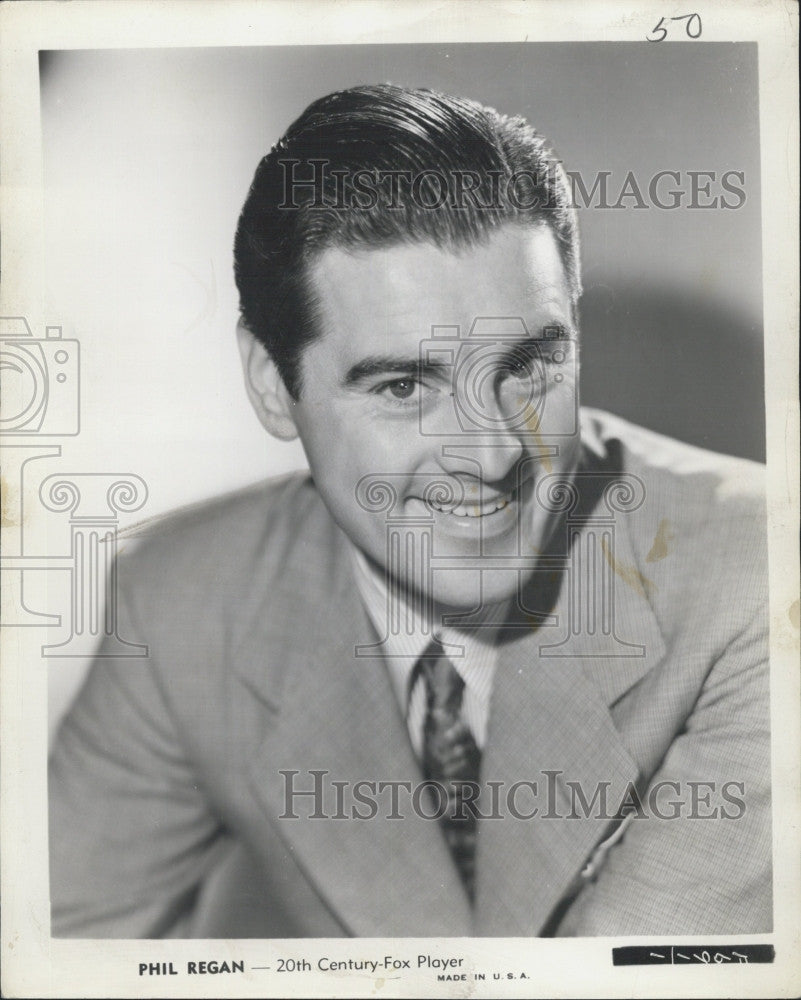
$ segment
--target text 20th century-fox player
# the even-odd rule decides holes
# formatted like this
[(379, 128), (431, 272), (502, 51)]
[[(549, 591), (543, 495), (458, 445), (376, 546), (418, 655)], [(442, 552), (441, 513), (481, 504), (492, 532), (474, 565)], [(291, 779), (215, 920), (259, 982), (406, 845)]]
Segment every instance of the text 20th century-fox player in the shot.
[(601, 412), (578, 410), (578, 237), (565, 174), (530, 125), (461, 98), (382, 85), (334, 93), (310, 105), (259, 165), (236, 230), (235, 267), (242, 308), (238, 334), (249, 397), (266, 430), (282, 440), (299, 435), (311, 468), (178, 515), (120, 559), (120, 633), (149, 647), (143, 662), (99, 656), (57, 736), (50, 770), (52, 933), (71, 937), (256, 937), (720, 934), (768, 931), (772, 923), (764, 512), (760, 466), (688, 447)]

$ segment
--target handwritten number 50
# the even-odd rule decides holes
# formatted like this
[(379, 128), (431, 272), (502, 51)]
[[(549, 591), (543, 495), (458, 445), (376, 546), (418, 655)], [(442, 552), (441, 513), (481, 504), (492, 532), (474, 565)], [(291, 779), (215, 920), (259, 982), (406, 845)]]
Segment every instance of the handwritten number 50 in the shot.
[[(700, 16), (697, 12), (691, 14), (683, 15), (669, 18), (668, 21), (686, 21), (685, 30), (688, 37), (692, 39), (696, 39), (700, 37), (702, 32), (702, 24)], [(661, 33), (658, 38), (645, 37), (648, 42), (661, 42), (668, 36), (668, 29), (664, 26), (666, 18), (662, 17), (656, 26), (652, 29), (651, 34)]]

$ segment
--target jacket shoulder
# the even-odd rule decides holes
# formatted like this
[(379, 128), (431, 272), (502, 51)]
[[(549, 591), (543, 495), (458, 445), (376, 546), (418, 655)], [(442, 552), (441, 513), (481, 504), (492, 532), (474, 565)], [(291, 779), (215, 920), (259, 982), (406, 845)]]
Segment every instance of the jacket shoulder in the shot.
[(582, 439), (584, 447), (594, 461), (614, 471), (629, 472), (642, 477), (648, 490), (648, 485), (687, 505), (687, 512), (709, 510), (709, 503), (735, 509), (740, 506), (755, 514), (764, 506), (765, 470), (763, 465), (750, 460), (709, 451), (633, 424), (623, 419), (596, 409), (582, 409)]
[(118, 559), (123, 584), (128, 581), (140, 590), (145, 586), (149, 593), (174, 599), (178, 595), (187, 599), (202, 592), (204, 607), (212, 609), (215, 594), (230, 596), (238, 590), (232, 581), (239, 581), (238, 588), (265, 564), (279, 567), (290, 555), (289, 550), (317, 527), (319, 537), (324, 538), (323, 522), (327, 524), (327, 514), (307, 472), (295, 472), (259, 483), (140, 524), (119, 542)]
[(612, 477), (619, 472), (638, 477), (643, 501), (636, 508), (616, 516), (618, 527), (628, 538), (634, 563), (631, 569), (643, 583), (662, 627), (687, 621), (698, 608), (704, 608), (708, 623), (730, 621), (734, 607), (743, 620), (761, 612), (767, 600), (767, 521), (764, 491), (764, 467), (751, 461), (715, 453), (674, 440), (599, 411), (583, 413), (583, 443), (586, 463)]

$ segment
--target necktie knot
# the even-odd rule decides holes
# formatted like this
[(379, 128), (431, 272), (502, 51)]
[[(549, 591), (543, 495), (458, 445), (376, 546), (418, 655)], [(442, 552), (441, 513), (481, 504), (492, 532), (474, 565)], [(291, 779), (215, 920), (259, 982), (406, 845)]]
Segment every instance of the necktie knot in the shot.
[(444, 653), (440, 644), (431, 643), (431, 652), (424, 655), (420, 661), (421, 670), (426, 681), (427, 707), (429, 711), (434, 711), (457, 717), (461, 711), (464, 688), (464, 682), (452, 663)]

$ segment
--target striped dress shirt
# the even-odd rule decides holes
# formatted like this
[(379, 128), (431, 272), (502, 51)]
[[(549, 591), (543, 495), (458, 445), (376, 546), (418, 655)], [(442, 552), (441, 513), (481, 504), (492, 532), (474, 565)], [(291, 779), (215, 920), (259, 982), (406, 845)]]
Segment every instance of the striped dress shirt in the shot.
[(479, 749), (485, 747), (493, 680), (497, 661), (496, 626), (479, 624), (498, 619), (498, 607), (487, 607), (475, 627), (462, 629), (423, 622), (418, 609), (411, 606), (399, 596), (403, 612), (397, 617), (405, 626), (394, 634), (387, 627), (388, 589), (384, 570), (370, 563), (358, 549), (351, 547), (358, 590), (372, 624), (383, 641), (379, 654), (386, 666), (401, 710), (406, 720), (412, 746), (419, 760), (422, 752), (423, 728), (426, 711), (426, 693), (423, 678), (418, 675), (416, 683), (412, 684), (418, 660), (434, 637), (443, 644), (451, 661), (465, 684), (461, 713)]

